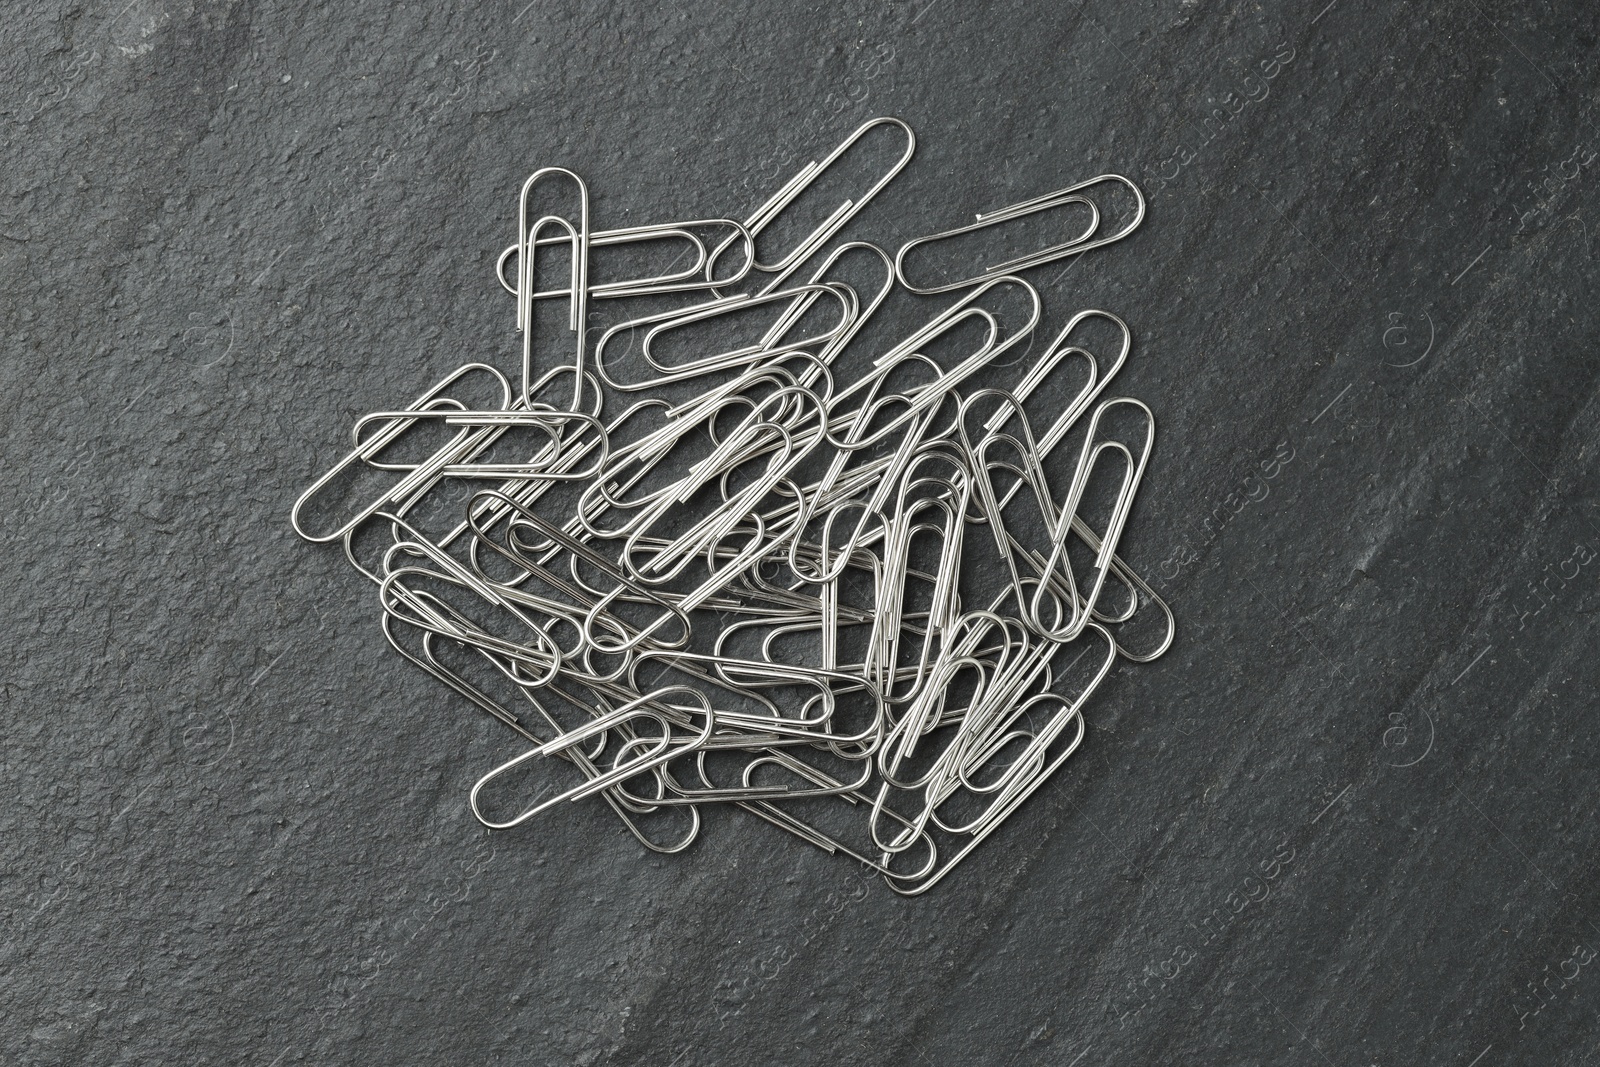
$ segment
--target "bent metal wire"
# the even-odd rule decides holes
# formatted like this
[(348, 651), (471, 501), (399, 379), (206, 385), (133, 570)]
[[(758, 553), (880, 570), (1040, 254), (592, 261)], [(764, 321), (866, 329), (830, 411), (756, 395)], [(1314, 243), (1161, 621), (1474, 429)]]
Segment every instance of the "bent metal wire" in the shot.
[[(467, 362), (407, 404), (370, 413), (352, 426), (353, 448), (295, 501), (290, 523), (309, 542), (341, 542), (351, 563), (377, 586), (384, 634), (397, 651), (510, 728), (524, 747), (480, 776), (469, 790), (469, 808), (488, 828), (507, 830), (571, 803), (599, 796), (646, 849), (681, 852), (700, 834), (700, 805), (726, 804), (878, 871), (897, 894), (918, 895), (945, 877), (1081, 747), (1088, 701), (1117, 665), (1157, 659), (1176, 636), (1172, 611), (1118, 552), (1156, 439), (1154, 414), (1136, 399), (1102, 395), (1132, 350), (1132, 330), (1109, 311), (1079, 310), (1036, 359), (996, 385), (1046, 317), (1040, 293), (1018, 273), (1126, 238), (1144, 218), (1144, 197), (1129, 179), (1107, 174), (978, 217), (976, 223), (907, 242), (894, 255), (842, 232), (909, 164), (917, 139), (900, 119), (877, 118), (801, 170), (745, 220), (699, 219), (597, 231), (584, 180), (566, 168), (542, 167), (520, 187), (515, 241), (494, 261), (493, 281), (515, 296), (519, 374)], [(1085, 220), (1066, 240), (978, 267), (962, 280), (914, 285), (905, 276), (908, 252), (1058, 208)], [(905, 145), (807, 233), (763, 262), (757, 239), (848, 155), (864, 152), (875, 130)], [(864, 327), (895, 290), (920, 296), (959, 291), (900, 340), (866, 350)], [(678, 249), (678, 261), (634, 277), (592, 277), (592, 252)], [(591, 336), (591, 302), (657, 299), (655, 306)], [(535, 323), (535, 308), (552, 299), (568, 306), (555, 343)], [(556, 258), (567, 276), (553, 288), (536, 283), (538, 254)], [(860, 262), (873, 274), (859, 289), (846, 280)], [(732, 345), (703, 341), (718, 329), (740, 335)], [(660, 297), (697, 301), (660, 311)], [(995, 577), (975, 595), (976, 573)]]

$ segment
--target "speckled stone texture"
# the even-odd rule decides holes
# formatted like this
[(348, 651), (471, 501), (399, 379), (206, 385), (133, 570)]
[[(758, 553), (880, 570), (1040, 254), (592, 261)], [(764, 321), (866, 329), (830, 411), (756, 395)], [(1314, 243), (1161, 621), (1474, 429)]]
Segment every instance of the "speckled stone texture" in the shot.
[[(475, 4), (16, 0), (5, 13), (0, 398), (4, 736), (0, 751), (0, 1061), (18, 1064), (994, 1065), (1209, 1064), (1447, 1065), (1576, 1064), (1595, 1054), (1600, 914), (1596, 891), (1600, 534), (1594, 237), (1600, 177), (1594, 4), (1307, 2), (624, 4), (521, 0)], [(855, 233), (893, 243), (1108, 170), (1142, 181), (1151, 212), (1134, 238), (1076, 264), (1033, 271), (1052, 316), (1103, 306), (1129, 319), (1138, 343), (1119, 388), (1152, 404), (1161, 434), (1124, 552), (1172, 602), (1183, 628), (1166, 659), (1115, 675), (1092, 704), (1085, 749), (958, 873), (913, 901), (754, 819), (715, 816), (687, 855), (647, 854), (595, 803), (492, 837), (470, 817), (464, 791), (517, 742), (385, 646), (369, 583), (287, 529), (288, 505), (339, 454), (355, 416), (407, 400), (464, 360), (512, 355), (511, 307), (488, 273), (513, 228), (515, 187), (536, 165), (570, 165), (591, 182), (598, 226), (749, 212), (785, 175), (873, 114), (902, 116), (922, 138), (917, 159)]]

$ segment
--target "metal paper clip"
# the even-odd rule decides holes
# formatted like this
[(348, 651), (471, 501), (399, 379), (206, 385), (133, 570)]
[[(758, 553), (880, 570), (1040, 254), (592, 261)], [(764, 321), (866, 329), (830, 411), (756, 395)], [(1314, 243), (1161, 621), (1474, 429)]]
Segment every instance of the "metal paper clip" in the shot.
[[(693, 251), (694, 260), (688, 267), (672, 269), (660, 275), (590, 285), (588, 297), (595, 300), (637, 297), (696, 291), (734, 285), (743, 280), (754, 264), (754, 242), (741, 223), (726, 219), (700, 219), (674, 223), (641, 226), (590, 233), (589, 249), (625, 246), (681, 239)], [(719, 279), (708, 276), (709, 254), (704, 242), (692, 231), (700, 227), (729, 227), (734, 231), (727, 241), (743, 244), (744, 261), (730, 277)], [(519, 243), (507, 246), (496, 260), (495, 273), (502, 287), (513, 296), (518, 295), (521, 271)], [(571, 288), (539, 291), (532, 294), (532, 300), (571, 298)], [(569, 241), (565, 236), (536, 238), (535, 248), (557, 246)], [(507, 265), (517, 259), (517, 280), (507, 279)]]
[[(900, 283), (913, 293), (928, 295), (950, 291), (979, 283), (996, 274), (1019, 272), (1112, 243), (1132, 233), (1143, 220), (1146, 206), (1142, 193), (1132, 181), (1119, 175), (1105, 174), (1042, 196), (977, 216), (974, 223), (910, 241), (899, 249), (895, 257), (895, 270)], [(1083, 232), (1068, 240), (1035, 252), (985, 267), (982, 273), (959, 281), (918, 288), (906, 278), (904, 264), (907, 254), (914, 248), (1004, 223), (1008, 221), (1072, 204), (1085, 205), (1090, 212), (1090, 222)], [(1097, 236), (1103, 214), (1084, 191), (1108, 183), (1124, 186), (1132, 193), (1137, 206), (1133, 218), (1114, 233)]]
[[(756, 262), (756, 269), (766, 272), (781, 272), (797, 266), (821, 247), (889, 184), (910, 161), (916, 146), (915, 134), (907, 124), (897, 118), (881, 117), (862, 124), (820, 162), (812, 161), (804, 167), (746, 220), (744, 225), (751, 238), (757, 238), (791, 204), (832, 165), (871, 130), (880, 126), (890, 126), (900, 129), (906, 136), (906, 149), (894, 164), (858, 197), (845, 200), (787, 253), (773, 263)], [(721, 245), (712, 253), (708, 272), (727, 247), (732, 246), (730, 241)]]

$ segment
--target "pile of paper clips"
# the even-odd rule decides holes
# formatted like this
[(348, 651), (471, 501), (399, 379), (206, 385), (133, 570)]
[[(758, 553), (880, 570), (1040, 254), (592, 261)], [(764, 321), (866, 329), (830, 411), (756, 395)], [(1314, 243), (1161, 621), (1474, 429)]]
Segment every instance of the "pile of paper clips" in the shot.
[[(916, 138), (897, 118), (869, 121), (820, 163), (810, 163), (749, 217), (594, 230), (584, 182), (564, 168), (539, 169), (521, 188), (516, 242), (498, 258), (498, 280), (514, 297), (522, 346), (520, 376), (469, 362), (407, 404), (356, 421), (353, 449), (295, 503), (292, 526), (310, 542), (342, 542), (349, 560), (377, 585), (385, 633), (395, 648), (532, 744), (476, 781), (469, 803), (486, 826), (507, 829), (571, 801), (599, 795), (647, 848), (676, 853), (696, 839), (707, 806), (744, 809), (830, 852), (842, 852), (881, 871), (896, 892), (921, 893), (945, 875), (1069, 758), (1085, 736), (1084, 706), (1118, 660), (1149, 662), (1173, 642), (1172, 613), (1116, 552), (1154, 442), (1154, 417), (1139, 400), (1103, 395), (1132, 349), (1127, 325), (1106, 311), (1078, 311), (1036, 356), (1042, 299), (1017, 272), (1098, 248), (1132, 233), (1144, 216), (1144, 198), (1128, 179), (1107, 174), (904, 245), (894, 256), (840, 232), (910, 162)], [(824, 175), (868, 136), (906, 138), (893, 166), (767, 263), (757, 249)], [(1067, 238), (954, 279), (907, 279), (907, 256), (951, 248), (974, 231), (1045, 218), (1072, 223)], [(595, 265), (607, 255), (672, 252), (692, 263), (602, 282)], [(909, 307), (913, 328), (869, 344), (867, 328), (892, 293)], [(673, 303), (601, 329), (590, 326), (599, 302), (648, 298)]]

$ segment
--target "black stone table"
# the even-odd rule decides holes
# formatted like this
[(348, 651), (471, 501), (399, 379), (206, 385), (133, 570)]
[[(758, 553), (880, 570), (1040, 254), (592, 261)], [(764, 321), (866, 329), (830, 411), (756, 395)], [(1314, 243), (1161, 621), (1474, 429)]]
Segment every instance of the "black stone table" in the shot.
[[(1104, 1064), (1499, 1065), (1588, 1062), (1600, 1004), (1600, 900), (1596, 900), (1600, 525), (1594, 240), (1600, 197), (1595, 6), (1582, 3), (1202, 2), (668, 4), (21, 0), (5, 16), (0, 523), (4, 524), (0, 845), (0, 1059), (15, 1064), (902, 1064), (1085, 1067)], [(1180, 640), (1158, 664), (1116, 674), (1090, 708), (1085, 749), (960, 870), (914, 901), (752, 818), (715, 818), (687, 855), (645, 853), (597, 803), (492, 836), (466, 810), (465, 789), (517, 745), (385, 646), (367, 582), (287, 529), (288, 505), (338, 454), (355, 416), (404, 401), (465, 359), (512, 356), (509, 301), (489, 277), (526, 173), (556, 163), (586, 176), (599, 225), (746, 213), (797, 167), (875, 114), (904, 117), (921, 138), (912, 166), (860, 219), (859, 236), (893, 243), (1106, 171), (1136, 177), (1151, 202), (1139, 233), (1090, 257), (1029, 273), (1054, 316), (1101, 306), (1129, 319), (1138, 344), (1119, 387), (1155, 408), (1161, 435), (1124, 548), (1179, 612)]]

